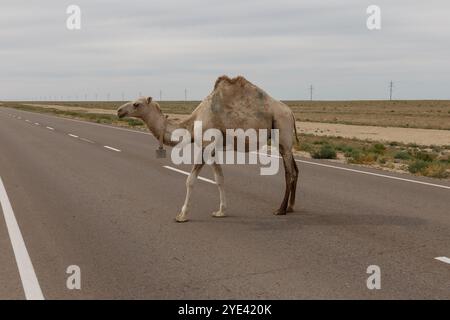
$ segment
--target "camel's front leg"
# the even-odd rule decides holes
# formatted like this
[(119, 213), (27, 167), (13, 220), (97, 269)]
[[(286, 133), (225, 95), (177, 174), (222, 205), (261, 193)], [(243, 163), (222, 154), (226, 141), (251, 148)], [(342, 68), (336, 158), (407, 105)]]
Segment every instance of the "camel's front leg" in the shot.
[(212, 165), (214, 172), (215, 180), (219, 190), (220, 196), (220, 204), (219, 211), (213, 212), (212, 216), (217, 217), (223, 217), (225, 216), (226, 204), (226, 199), (224, 187), (224, 178), (221, 166), (216, 163), (212, 164)]
[(181, 211), (182, 212), (177, 215), (176, 220), (178, 222), (184, 222), (188, 221), (187, 217), (187, 213), (189, 212), (191, 193), (200, 171), (203, 166), (203, 164), (195, 164), (192, 169), (191, 172), (186, 181), (186, 187), (187, 189), (185, 201)]

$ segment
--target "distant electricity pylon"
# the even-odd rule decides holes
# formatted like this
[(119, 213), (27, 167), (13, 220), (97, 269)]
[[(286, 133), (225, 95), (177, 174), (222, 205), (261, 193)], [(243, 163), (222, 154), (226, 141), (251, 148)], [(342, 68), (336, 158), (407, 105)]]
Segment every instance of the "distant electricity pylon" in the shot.
[(185, 89), (185, 103), (187, 100), (187, 89)]
[(314, 100), (313, 99), (313, 92), (314, 88), (312, 84), (311, 84), (309, 88), (310, 94), (310, 101)]
[(160, 90), (159, 93), (159, 101), (162, 101), (162, 90)]
[(389, 88), (389, 96), (391, 101), (392, 101), (393, 93), (393, 88), (394, 86), (393, 81), (390, 81)]

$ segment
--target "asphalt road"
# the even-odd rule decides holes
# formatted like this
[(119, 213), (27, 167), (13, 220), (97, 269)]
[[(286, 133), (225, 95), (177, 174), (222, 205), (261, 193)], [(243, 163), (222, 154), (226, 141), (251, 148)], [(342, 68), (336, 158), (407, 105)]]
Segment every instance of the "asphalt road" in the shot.
[[(296, 211), (286, 216), (275, 216), (271, 213), (281, 203), (284, 187), (282, 170), (277, 176), (259, 176), (259, 166), (225, 166), (224, 173), (229, 205), (227, 218), (215, 219), (210, 214), (218, 208), (218, 189), (208, 181), (198, 181), (194, 191), (191, 221), (182, 225), (174, 222), (185, 197), (185, 175), (165, 168), (172, 165), (169, 159), (155, 159), (156, 140), (148, 134), (0, 107), (0, 176), (8, 197), (0, 194), (3, 209), (0, 218), (0, 299), (19, 299), (39, 297), (39, 289), (45, 299), (116, 298), (234, 299), (239, 298), (331, 299), (360, 298), (450, 298), (450, 264), (443, 257), (450, 257), (450, 182), (395, 174), (321, 161), (299, 160), (300, 173)], [(72, 265), (79, 266), (81, 271), (81, 290), (68, 290), (66, 269)], [(369, 265), (378, 265), (381, 271), (381, 290), (369, 290), (366, 285)], [(212, 180), (212, 170), (206, 167), (201, 175)], [(180, 170), (189, 171), (189, 166), (178, 166)]]

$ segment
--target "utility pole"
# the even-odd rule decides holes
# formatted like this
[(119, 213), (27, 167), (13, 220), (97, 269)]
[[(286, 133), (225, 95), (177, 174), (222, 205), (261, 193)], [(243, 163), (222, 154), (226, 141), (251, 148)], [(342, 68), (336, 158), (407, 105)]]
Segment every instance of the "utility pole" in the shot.
[(185, 89), (185, 102), (187, 102), (187, 89)]
[(393, 81), (390, 81), (389, 87), (390, 97), (390, 101), (392, 101), (393, 91)]
[(310, 92), (310, 101), (314, 100), (313, 99), (313, 91), (314, 89), (312, 83), (309, 88)]
[(159, 101), (162, 101), (162, 90), (160, 90), (159, 95)]

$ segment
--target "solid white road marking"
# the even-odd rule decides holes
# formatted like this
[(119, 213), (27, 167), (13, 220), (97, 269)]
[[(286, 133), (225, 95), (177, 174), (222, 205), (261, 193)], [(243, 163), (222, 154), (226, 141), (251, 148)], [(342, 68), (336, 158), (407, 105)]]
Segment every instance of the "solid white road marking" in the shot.
[(77, 135), (69, 134), (68, 135), (74, 138), (78, 138), (78, 136)]
[(20, 230), (4, 186), (0, 176), (0, 201), (9, 236), (13, 249), (20, 276), (26, 299), (29, 300), (45, 300), (37, 278)]
[(450, 264), (450, 258), (444, 257), (436, 257), (435, 259), (445, 263)]
[(121, 150), (108, 146), (104, 146), (104, 148), (114, 151), (119, 152), (121, 152)]
[[(450, 189), (450, 186), (448, 186), (437, 184), (425, 182), (421, 181), (398, 177), (382, 174), (370, 172), (354, 169), (325, 164), (310, 161), (295, 159), (296, 163), (297, 162), (314, 165), (324, 167), (336, 169), (351, 172), (369, 175), (385, 178), (408, 182), (413, 183), (419, 184), (446, 189)], [(258, 154), (267, 156), (267, 154), (266, 154), (259, 152), (253, 152)], [(269, 155), (274, 157), (281, 158), (280, 156), (274, 155)]]
[[(163, 166), (164, 168), (183, 174), (189, 176), (190, 174), (190, 173), (179, 169), (168, 166)], [(216, 184), (216, 182), (212, 180), (198, 176), (198, 179), (209, 183)]]
[(46, 128), (50, 130), (54, 131), (54, 128), (47, 126)]
[(380, 177), (397, 180), (402, 181), (419, 184), (446, 189), (450, 189), (450, 186), (441, 185), (437, 184), (431, 183), (415, 180), (403, 178), (392, 176), (381, 174), (364, 171), (353, 169), (336, 166), (318, 163), (312, 162), (311, 161), (299, 160), (296, 159), (295, 161), (298, 162), (315, 165), (325, 167), (341, 170), (352, 172), (369, 175)]

